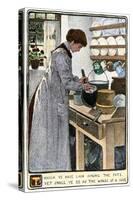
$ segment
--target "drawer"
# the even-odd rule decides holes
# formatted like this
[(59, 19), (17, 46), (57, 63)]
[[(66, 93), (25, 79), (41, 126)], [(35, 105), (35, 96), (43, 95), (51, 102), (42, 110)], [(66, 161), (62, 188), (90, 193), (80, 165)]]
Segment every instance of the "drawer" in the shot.
[(92, 135), (98, 139), (102, 139), (103, 138), (102, 129), (102, 125), (99, 124), (95, 122), (94, 121), (87, 118), (77, 113), (76, 119), (77, 121), (77, 125), (84, 130)]
[(71, 109), (69, 109), (69, 120), (70, 120), (76, 123), (76, 111), (75, 111)]

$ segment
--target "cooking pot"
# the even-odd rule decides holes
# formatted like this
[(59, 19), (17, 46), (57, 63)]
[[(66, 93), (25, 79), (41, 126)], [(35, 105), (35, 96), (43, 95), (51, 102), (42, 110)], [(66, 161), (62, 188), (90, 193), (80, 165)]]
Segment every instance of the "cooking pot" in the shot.
[(97, 87), (94, 85), (92, 85), (91, 89), (88, 91), (82, 90), (81, 99), (82, 97), (82, 102), (88, 106), (93, 106), (91, 107), (95, 106), (96, 102), (97, 94)]
[[(104, 73), (105, 75), (107, 80), (106, 81), (98, 80), (93, 80), (89, 81), (89, 83), (92, 87), (93, 88), (89, 91), (82, 90), (82, 94), (81, 96), (83, 103), (93, 107), (94, 105), (95, 107), (97, 96), (97, 91), (101, 89), (107, 89), (109, 84), (109, 81), (105, 72)], [(89, 74), (88, 79), (89, 79), (90, 74), (95, 70), (92, 70)]]
[(107, 89), (109, 84), (109, 81), (95, 80), (93, 80), (88, 82), (90, 83), (88, 84), (96, 86), (98, 90), (101, 89)]
[(93, 69), (89, 74), (88, 76), (89, 84), (96, 86), (98, 90), (101, 89), (108, 89), (109, 85), (109, 81), (107, 76), (105, 72), (104, 70), (103, 73), (105, 76), (106, 80), (102, 81), (104, 80), (90, 80), (90, 75), (94, 72), (95, 74), (95, 72)]

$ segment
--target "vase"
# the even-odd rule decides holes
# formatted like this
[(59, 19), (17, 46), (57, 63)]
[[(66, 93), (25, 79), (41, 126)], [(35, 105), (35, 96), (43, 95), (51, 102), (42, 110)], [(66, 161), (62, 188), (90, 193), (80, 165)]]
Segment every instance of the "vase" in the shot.
[(36, 59), (35, 60), (31, 60), (30, 62), (33, 69), (38, 69), (40, 60)]

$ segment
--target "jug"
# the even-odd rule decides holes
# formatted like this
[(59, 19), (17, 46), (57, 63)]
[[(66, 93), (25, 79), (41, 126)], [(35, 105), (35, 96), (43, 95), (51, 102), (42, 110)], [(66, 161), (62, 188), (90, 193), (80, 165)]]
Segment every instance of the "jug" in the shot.
[(118, 62), (114, 62), (113, 67), (113, 68), (116, 72), (119, 78), (120, 77), (124, 77), (125, 75), (125, 66), (124, 68), (125, 63), (121, 64), (123, 63), (120, 61), (116, 61)]

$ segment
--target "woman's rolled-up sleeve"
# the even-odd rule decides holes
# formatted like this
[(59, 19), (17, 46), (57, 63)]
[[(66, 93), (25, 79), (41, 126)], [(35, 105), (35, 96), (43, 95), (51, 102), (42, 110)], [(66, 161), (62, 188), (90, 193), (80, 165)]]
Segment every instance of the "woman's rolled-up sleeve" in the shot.
[(70, 66), (67, 55), (66, 55), (62, 53), (61, 53), (57, 55), (56, 60), (56, 64), (57, 70), (61, 79), (63, 86), (64, 84), (65, 89), (70, 90), (77, 91), (81, 91), (83, 88), (82, 84), (78, 82), (75, 79), (70, 69)]
[(79, 81), (79, 77), (78, 76), (74, 76), (73, 74), (73, 80), (77, 82)]

